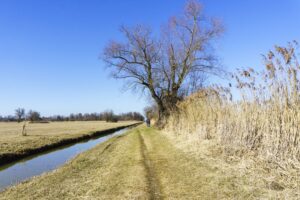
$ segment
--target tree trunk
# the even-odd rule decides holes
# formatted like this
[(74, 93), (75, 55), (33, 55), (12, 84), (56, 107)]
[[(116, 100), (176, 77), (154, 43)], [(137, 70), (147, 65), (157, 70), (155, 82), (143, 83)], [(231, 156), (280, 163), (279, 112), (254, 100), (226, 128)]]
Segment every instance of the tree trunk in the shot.
[(166, 120), (169, 114), (168, 115), (168, 111), (166, 107), (163, 103), (161, 99), (155, 99), (156, 102), (158, 107), (158, 118), (155, 124), (157, 127), (162, 128), (163, 128), (166, 122)]

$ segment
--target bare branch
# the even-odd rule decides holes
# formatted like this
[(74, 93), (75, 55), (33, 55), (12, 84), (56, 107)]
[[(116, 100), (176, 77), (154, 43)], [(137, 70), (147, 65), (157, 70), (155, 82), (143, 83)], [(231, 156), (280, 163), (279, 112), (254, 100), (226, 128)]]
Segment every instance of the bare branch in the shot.
[(156, 102), (161, 113), (165, 114), (176, 106), (176, 102), (181, 99), (183, 94), (188, 95), (191, 91), (195, 91), (203, 86), (205, 74), (211, 74), (218, 75), (221, 71), (216, 65), (216, 58), (211, 50), (212, 43), (223, 31), (223, 27), (219, 21), (206, 18), (203, 14), (202, 5), (195, 0), (188, 2), (182, 16), (173, 17), (161, 38), (156, 39), (153, 34), (150, 28), (140, 25), (130, 28), (123, 26), (121, 30), (125, 37), (125, 43), (116, 42), (112, 42), (108, 44), (104, 51), (104, 57), (103, 59), (111, 70), (113, 77), (128, 80), (128, 86), (136, 88), (140, 87), (142, 91), (147, 90)]

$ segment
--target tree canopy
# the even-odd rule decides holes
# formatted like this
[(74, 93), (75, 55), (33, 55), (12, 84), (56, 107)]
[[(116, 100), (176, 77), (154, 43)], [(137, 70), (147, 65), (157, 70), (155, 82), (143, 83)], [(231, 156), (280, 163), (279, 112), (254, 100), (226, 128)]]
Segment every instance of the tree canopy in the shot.
[(111, 41), (104, 50), (103, 57), (114, 78), (127, 80), (128, 88), (138, 89), (148, 92), (157, 104), (159, 113), (159, 123), (174, 109), (176, 109), (176, 103), (185, 96), (202, 87), (206, 76), (209, 74), (220, 74), (220, 69), (216, 62), (217, 60), (212, 47), (213, 42), (223, 31), (223, 25), (217, 20), (203, 16), (202, 5), (196, 1), (189, 1), (186, 5), (182, 15), (170, 18), (168, 25), (162, 28), (160, 36), (155, 35), (151, 29), (143, 25), (137, 25), (133, 27), (128, 27), (122, 26), (121, 31), (125, 37), (125, 41), (121, 42), (117, 41)]

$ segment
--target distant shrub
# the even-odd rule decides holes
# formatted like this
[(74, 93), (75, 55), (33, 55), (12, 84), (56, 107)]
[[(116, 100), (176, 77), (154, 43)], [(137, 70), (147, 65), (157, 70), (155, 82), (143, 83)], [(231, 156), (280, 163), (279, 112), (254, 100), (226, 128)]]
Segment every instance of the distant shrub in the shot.
[(115, 123), (119, 121), (118, 117), (115, 115), (113, 116), (111, 117), (113, 118), (108, 119), (107, 122), (115, 122)]
[(104, 118), (106, 122), (118, 122), (118, 119), (119, 121), (117, 114), (116, 116), (112, 110), (108, 110), (108, 111), (103, 112)]
[(31, 121), (29, 122), (36, 122), (41, 120), (41, 116), (39, 112), (30, 110), (28, 113), (28, 114), (27, 118)]
[(22, 130), (22, 136), (27, 136), (26, 123), (27, 122), (24, 122)]

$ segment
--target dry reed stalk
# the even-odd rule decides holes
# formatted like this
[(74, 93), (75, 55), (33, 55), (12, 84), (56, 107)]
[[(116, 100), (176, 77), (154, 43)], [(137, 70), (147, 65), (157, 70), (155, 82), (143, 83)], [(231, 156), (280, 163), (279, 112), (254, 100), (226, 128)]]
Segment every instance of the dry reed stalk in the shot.
[(295, 49), (297, 45), (295, 42), (289, 44), (287, 48), (276, 46), (274, 51), (270, 51), (268, 55), (264, 57), (265, 68), (262, 72), (258, 72), (250, 68), (246, 70), (240, 70), (233, 75), (236, 85), (235, 90), (240, 92), (241, 99), (237, 101), (232, 101), (232, 88), (214, 87), (201, 91), (189, 97), (183, 102), (178, 105), (179, 110), (170, 117), (166, 130), (175, 134), (176, 138), (194, 138), (194, 140), (209, 139), (215, 138), (223, 145), (225, 153), (238, 153), (251, 152), (260, 157), (278, 164), (279, 167), (285, 168), (295, 166), (299, 166), (300, 158), (300, 101), (300, 92), (299, 75), (300, 67)]

